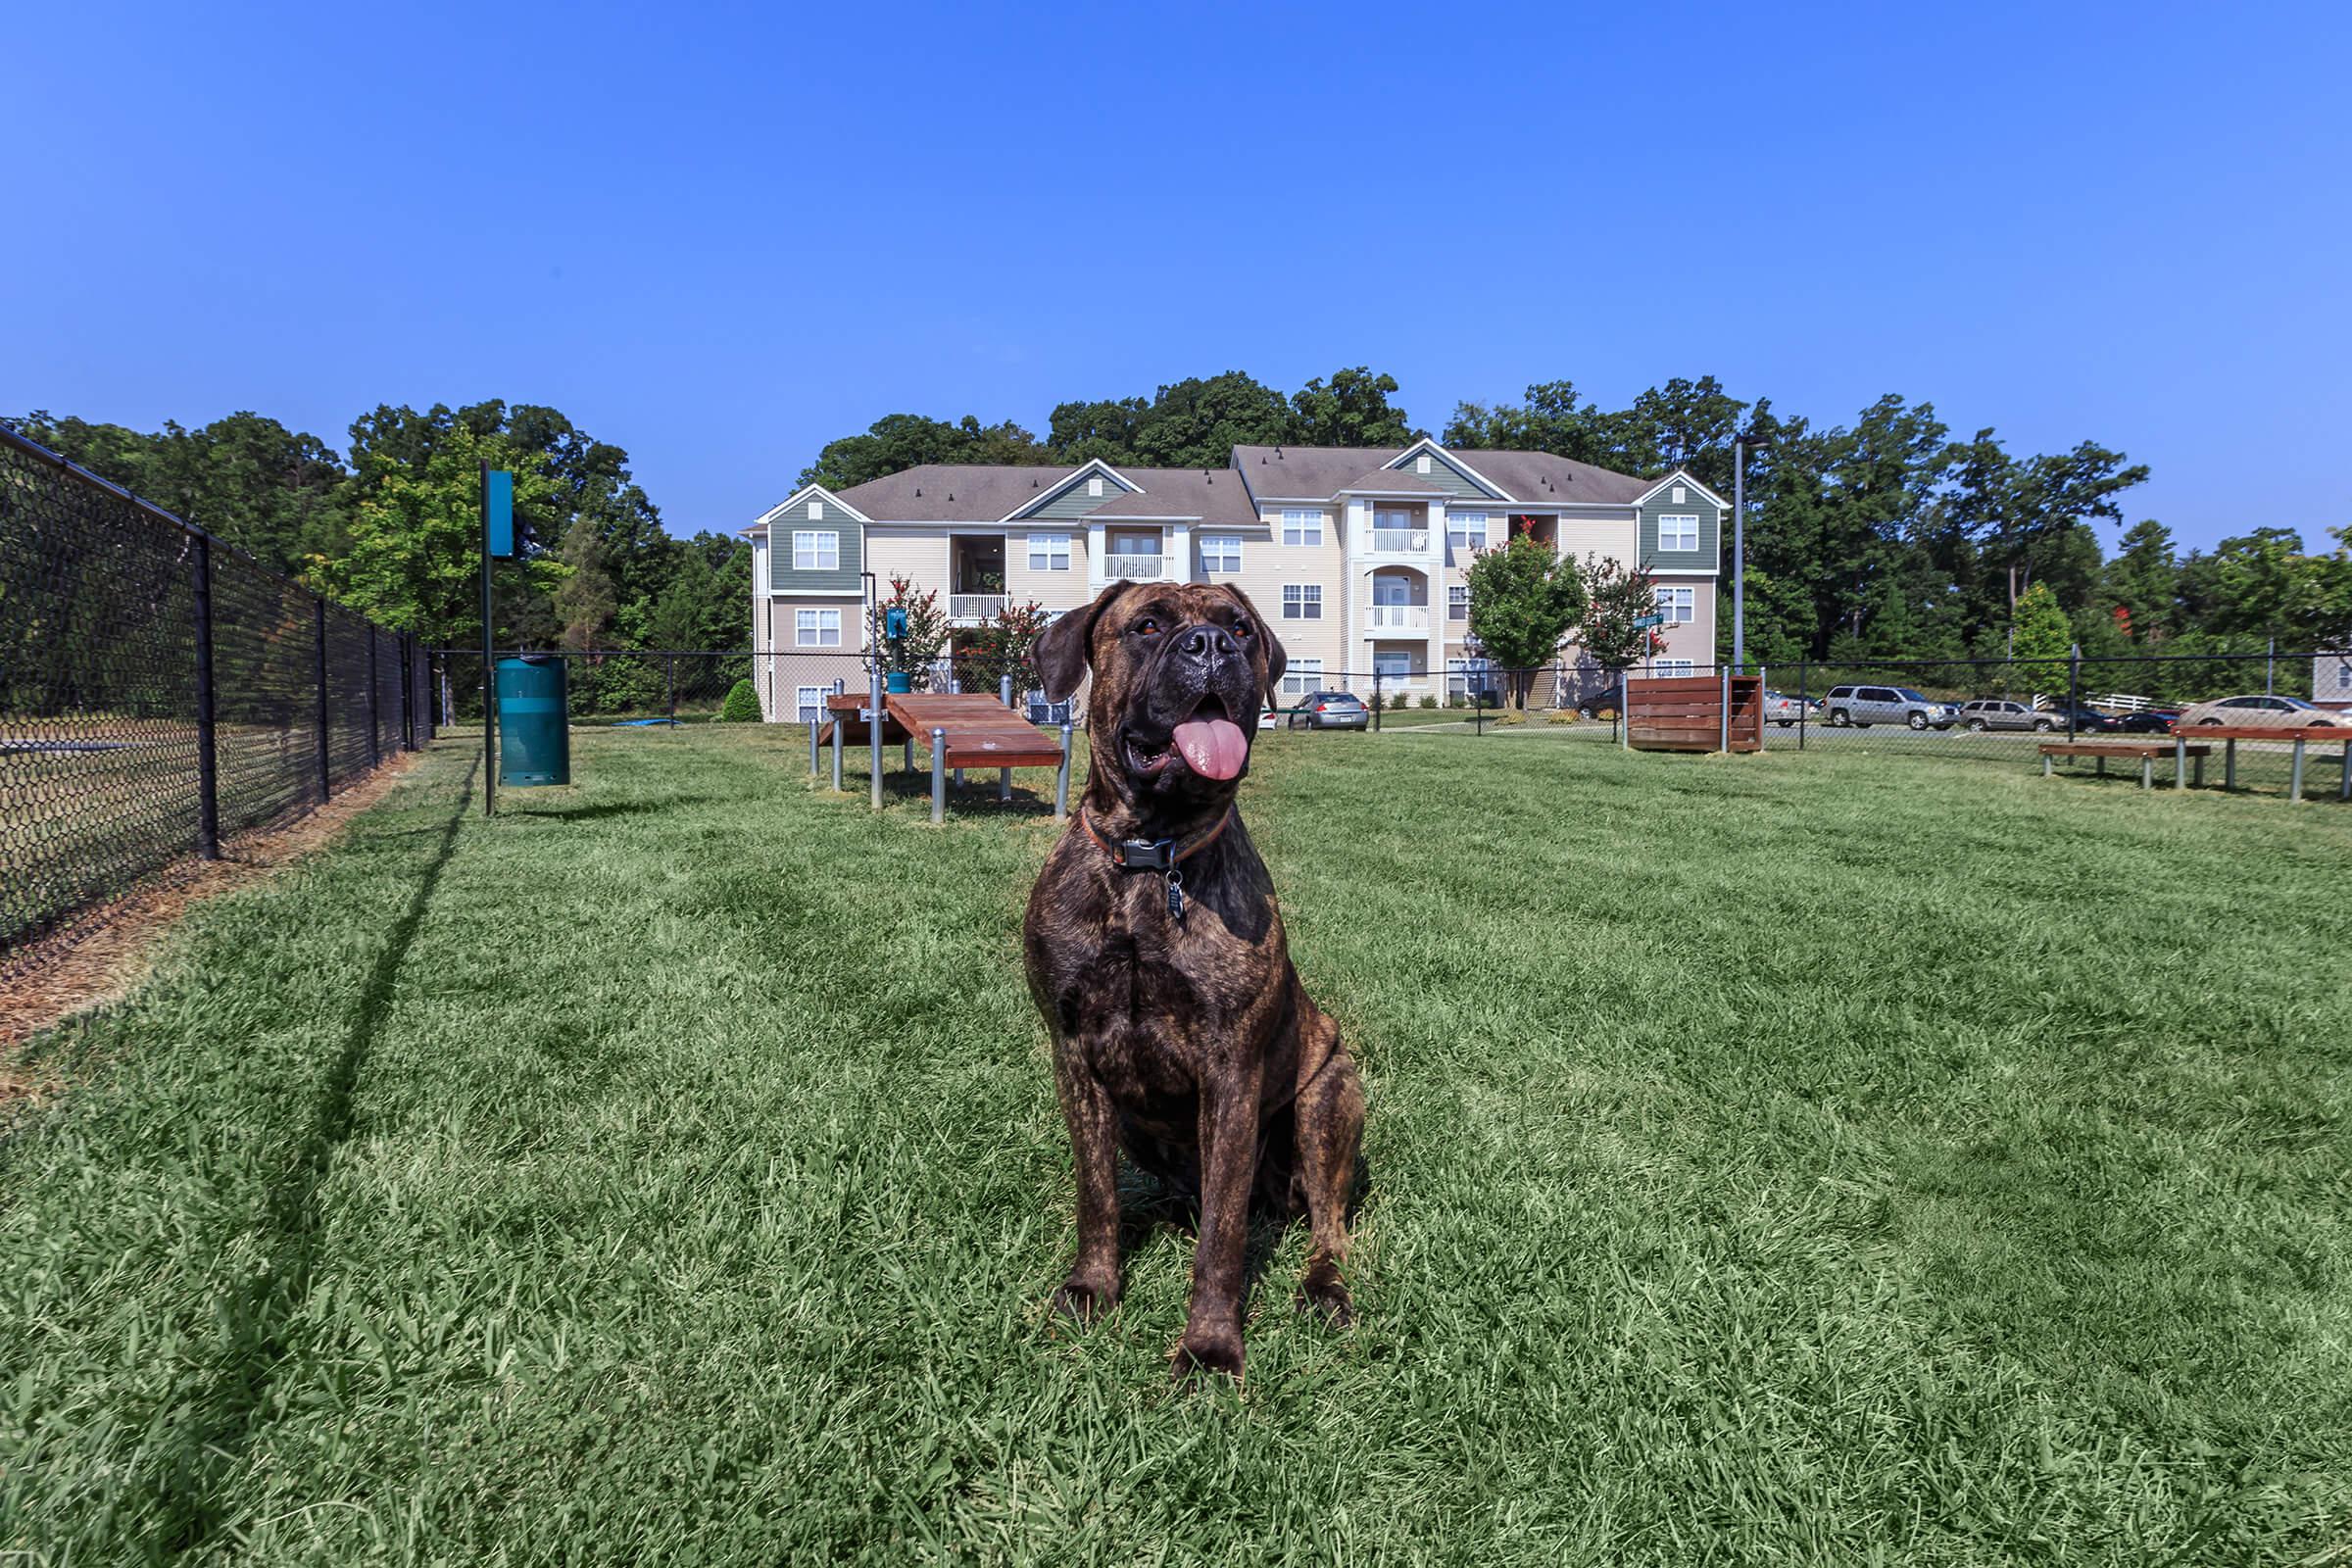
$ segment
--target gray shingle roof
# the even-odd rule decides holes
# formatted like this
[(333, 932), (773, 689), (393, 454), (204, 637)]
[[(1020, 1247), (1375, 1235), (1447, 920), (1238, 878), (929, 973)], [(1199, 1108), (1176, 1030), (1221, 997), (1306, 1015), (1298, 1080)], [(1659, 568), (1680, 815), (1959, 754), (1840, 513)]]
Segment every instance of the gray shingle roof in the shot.
[(995, 521), (1040, 496), (1075, 471), (1073, 466), (923, 465), (841, 491), (840, 498), (870, 519), (895, 521)]
[(1122, 496), (1088, 514), (1102, 517), (1196, 517), (1205, 524), (1232, 525), (1254, 523), (1259, 519), (1248, 492), (1231, 470), (1166, 469), (1125, 469), (1119, 470), (1144, 487), (1142, 493)]
[[(1414, 473), (1400, 471), (1383, 478), (1366, 472), (1391, 463), (1403, 449), (1377, 449), (1238, 446), (1232, 457), (1256, 496), (1328, 499), (1348, 488), (1440, 489)], [(1627, 505), (1651, 488), (1655, 482), (1544, 453), (1463, 449), (1456, 456), (1518, 501), (1529, 503), (1581, 502)]]

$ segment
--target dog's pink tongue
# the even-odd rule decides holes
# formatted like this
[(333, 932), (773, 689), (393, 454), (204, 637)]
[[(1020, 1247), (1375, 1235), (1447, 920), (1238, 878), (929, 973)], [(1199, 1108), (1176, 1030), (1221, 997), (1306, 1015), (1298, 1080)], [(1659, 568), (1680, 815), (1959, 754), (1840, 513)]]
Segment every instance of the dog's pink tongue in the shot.
[(1247, 740), (1240, 728), (1227, 718), (1191, 719), (1175, 728), (1174, 739), (1190, 768), (1203, 777), (1225, 781), (1237, 777), (1243, 768), (1247, 755)]

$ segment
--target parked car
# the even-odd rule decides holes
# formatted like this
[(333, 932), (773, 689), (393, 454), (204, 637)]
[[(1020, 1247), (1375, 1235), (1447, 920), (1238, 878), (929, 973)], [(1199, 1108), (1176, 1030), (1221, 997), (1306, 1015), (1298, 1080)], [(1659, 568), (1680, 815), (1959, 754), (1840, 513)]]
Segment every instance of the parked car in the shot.
[(2028, 730), (2047, 732), (2063, 726), (2064, 718), (2023, 703), (2005, 699), (1979, 699), (1960, 705), (1959, 720), (1969, 730), (1979, 732), (1990, 730)]
[(1766, 720), (1785, 728), (1794, 724), (1809, 711), (1817, 711), (1820, 706), (1817, 700), (1810, 703), (1769, 688), (1764, 691), (1764, 716)]
[(1263, 707), (1259, 715), (1257, 727), (1261, 730), (1272, 729), (1280, 726), (1283, 716), (1283, 710), (1271, 705)]
[(1364, 702), (1350, 693), (1337, 690), (1312, 692), (1289, 714), (1289, 726), (1294, 729), (1304, 727), (1312, 729), (1350, 728), (1360, 730), (1368, 728), (1370, 713)]
[(2176, 710), (2149, 709), (2121, 714), (2115, 727), (2120, 731), (2128, 733), (2168, 734), (2172, 732), (2180, 715)]
[(2352, 713), (2323, 709), (2302, 699), (2272, 695), (2244, 695), (2190, 706), (2175, 720), (2175, 729), (2198, 726), (2234, 725), (2277, 727), (2318, 726), (2334, 727), (2352, 726)]
[(2063, 700), (2047, 705), (2040, 711), (2050, 717), (2055, 728), (2063, 729), (2069, 726), (2070, 710), (2073, 718), (2072, 728), (2078, 733), (2091, 733), (2115, 731), (2121, 728), (2121, 719), (2117, 714), (2082, 706), (2069, 707)]
[(1914, 689), (1856, 684), (1834, 686), (1823, 701), (1832, 726), (1868, 727), (1876, 723), (1903, 723), (1915, 730), (1949, 730), (1958, 719), (1959, 710), (1954, 705), (1935, 702)]

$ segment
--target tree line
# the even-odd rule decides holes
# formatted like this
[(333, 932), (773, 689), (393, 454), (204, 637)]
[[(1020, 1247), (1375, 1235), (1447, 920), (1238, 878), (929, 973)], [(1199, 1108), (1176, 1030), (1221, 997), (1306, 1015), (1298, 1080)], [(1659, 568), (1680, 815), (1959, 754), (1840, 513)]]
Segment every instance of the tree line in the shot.
[[(1842, 423), (1782, 414), (1769, 399), (1741, 401), (1710, 376), (1668, 381), (1607, 410), (1564, 380), (1530, 385), (1519, 402), (1459, 404), (1437, 434), (1447, 447), (1532, 449), (1645, 476), (1683, 467), (1728, 498), (1735, 437), (1747, 434), (1747, 654), (1768, 664), (2028, 656), (2062, 638), (2093, 658), (2137, 653), (2198, 654), (2333, 645), (2352, 633), (2352, 527), (2328, 528), (2333, 549), (2313, 548), (2298, 527), (2271, 522), (2186, 553), (2152, 517), (2124, 528), (2125, 499), (2149, 470), (2091, 439), (2055, 454), (2014, 454), (1990, 427), (1957, 439), (1927, 403), (1886, 395)], [(472, 646), (480, 635), (474, 544), (479, 465), (514, 470), (524, 558), (500, 565), (498, 643), (581, 649), (742, 648), (747, 641), (751, 551), (730, 533), (670, 536), (619, 445), (593, 437), (554, 408), (493, 400), (457, 407), (379, 406), (351, 422), (343, 449), (254, 412), (150, 433), (38, 412), (15, 422), (26, 434), (381, 621), (443, 646)], [(1042, 437), (1014, 422), (894, 414), (822, 445), (798, 478), (843, 489), (923, 463), (1077, 463), (1092, 458), (1146, 466), (1222, 466), (1235, 444), (1399, 446), (1427, 432), (1397, 403), (1395, 377), (1356, 366), (1285, 393), (1238, 370), (1174, 382), (1143, 395), (1060, 403)], [(1732, 637), (1727, 592), (1718, 619), (1722, 652)], [(2101, 545), (2101, 526), (2123, 529), (2112, 551)]]

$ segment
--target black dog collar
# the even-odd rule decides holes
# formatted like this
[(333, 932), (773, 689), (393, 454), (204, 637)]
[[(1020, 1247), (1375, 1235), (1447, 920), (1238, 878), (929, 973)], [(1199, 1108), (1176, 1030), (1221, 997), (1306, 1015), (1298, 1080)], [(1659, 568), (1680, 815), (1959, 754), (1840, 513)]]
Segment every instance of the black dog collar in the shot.
[(1230, 807), (1211, 827), (1186, 840), (1111, 839), (1099, 830), (1082, 808), (1078, 819), (1087, 832), (1120, 869), (1157, 871), (1166, 878), (1169, 916), (1181, 923), (1185, 911), (1179, 863), (1205, 849), (1223, 833), (1234, 817)]

